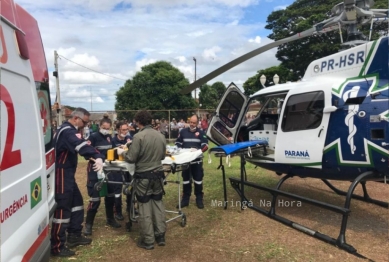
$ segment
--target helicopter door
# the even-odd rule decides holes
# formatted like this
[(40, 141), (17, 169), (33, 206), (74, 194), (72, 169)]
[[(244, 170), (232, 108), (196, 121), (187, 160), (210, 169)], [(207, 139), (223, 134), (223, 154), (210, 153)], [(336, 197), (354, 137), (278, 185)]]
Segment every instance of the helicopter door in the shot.
[(322, 89), (314, 91), (316, 88), (309, 87), (290, 91), (285, 100), (281, 117), (282, 121), (278, 128), (275, 146), (275, 162), (295, 165), (299, 165), (314, 168), (321, 168), (322, 164), (323, 150), (329, 123), (330, 113), (323, 113), (324, 107), (331, 107), (331, 93)]
[(223, 96), (209, 125), (207, 132), (207, 136), (211, 141), (217, 145), (221, 145), (228, 144), (233, 142), (237, 132), (239, 131), (241, 121), (243, 117), (247, 102), (247, 98), (246, 97), (235, 84), (231, 83)]

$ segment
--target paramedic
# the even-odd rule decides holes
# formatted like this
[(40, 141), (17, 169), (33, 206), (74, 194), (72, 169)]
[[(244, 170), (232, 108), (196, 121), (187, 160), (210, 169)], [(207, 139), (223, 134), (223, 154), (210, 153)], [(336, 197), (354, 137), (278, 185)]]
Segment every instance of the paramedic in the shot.
[[(88, 158), (94, 158), (96, 161), (92, 168), (96, 171), (102, 170), (104, 156), (91, 146), (83, 139), (79, 130), (88, 124), (90, 113), (83, 108), (77, 108), (72, 113), (70, 119), (61, 125), (53, 139), (56, 157), (55, 162), (55, 179), (56, 183), (55, 188), (55, 200), (57, 204), (52, 223), (51, 232), (51, 255), (65, 257), (76, 255), (75, 252), (68, 249), (79, 245), (86, 245), (91, 244), (92, 240), (81, 235), (82, 229), (82, 224), (84, 216), (83, 199), (75, 179), (75, 175), (78, 161), (78, 154)], [(67, 239), (67, 247), (64, 245)], [(66, 240), (66, 230), (68, 234)]]
[[(99, 179), (102, 179), (99, 174), (92, 169), (93, 162), (91, 159), (88, 163), (87, 170), (88, 177), (87, 184), (87, 190), (90, 197), (89, 202), (87, 209), (87, 215), (85, 221), (85, 228), (84, 235), (92, 235), (92, 228), (96, 214), (100, 205), (100, 192), (94, 189), (95, 184), (97, 183)], [(107, 153), (107, 150), (112, 148), (112, 144), (110, 132), (112, 121), (108, 118), (103, 118), (100, 122), (99, 131), (94, 133), (89, 137), (88, 142), (106, 157)], [(114, 215), (114, 210), (115, 196), (114, 191), (116, 185), (108, 183), (107, 186), (107, 194), (105, 197), (106, 225), (110, 226), (114, 228), (118, 228), (122, 226), (115, 220)], [(109, 174), (109, 180), (112, 180), (112, 174)]]
[[(203, 175), (204, 177), (202, 162), (200, 162), (195, 164), (191, 164), (188, 169), (187, 169), (182, 172), (183, 180), (183, 196), (181, 202), (181, 207), (185, 207), (189, 205), (189, 202), (192, 190), (191, 175), (194, 182), (194, 191), (196, 198), (196, 204), (199, 209), (204, 209), (203, 198)], [(206, 136), (204, 132), (197, 127), (198, 123), (198, 117), (194, 114), (189, 121), (189, 127), (181, 130), (176, 140), (175, 145), (179, 148), (188, 148), (201, 149), (204, 153), (208, 148), (208, 141)]]
[[(132, 137), (129, 132), (129, 127), (127, 123), (123, 122), (118, 122), (116, 125), (117, 134), (112, 138), (112, 144), (114, 148), (119, 147), (124, 147), (127, 143), (131, 143)], [(115, 185), (115, 218), (118, 220), (124, 220), (122, 213), (122, 196), (121, 192), (122, 192), (123, 185)], [(120, 172), (113, 173), (113, 177), (116, 182), (123, 182), (122, 173)], [(129, 215), (131, 204), (131, 196), (127, 194), (126, 204), (127, 202), (127, 212)], [(126, 182), (130, 182), (130, 176), (129, 172), (125, 172), (124, 175)]]

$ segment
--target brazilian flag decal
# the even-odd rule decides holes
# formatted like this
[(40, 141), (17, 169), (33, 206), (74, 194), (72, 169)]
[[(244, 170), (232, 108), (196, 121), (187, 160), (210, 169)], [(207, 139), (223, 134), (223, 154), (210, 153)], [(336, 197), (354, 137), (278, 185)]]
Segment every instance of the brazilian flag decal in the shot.
[(30, 183), (30, 187), (31, 205), (31, 209), (32, 209), (41, 201), (42, 197), (41, 176), (34, 180)]

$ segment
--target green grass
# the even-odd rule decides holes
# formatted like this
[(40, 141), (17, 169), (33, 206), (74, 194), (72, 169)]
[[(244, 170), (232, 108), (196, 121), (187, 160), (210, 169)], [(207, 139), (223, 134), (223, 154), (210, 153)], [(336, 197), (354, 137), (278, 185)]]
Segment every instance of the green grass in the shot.
[[(205, 152), (203, 160), (204, 176), (203, 184), (204, 188), (204, 199), (205, 209), (200, 211), (196, 208), (193, 195), (189, 207), (182, 210), (187, 215), (187, 226), (181, 227), (179, 219), (169, 222), (167, 235), (168, 243), (164, 248), (157, 248), (150, 252), (142, 250), (136, 247), (135, 242), (139, 234), (138, 224), (134, 226), (133, 232), (128, 233), (122, 228), (115, 230), (105, 227), (105, 216), (104, 203), (101, 203), (95, 222), (99, 234), (93, 234), (93, 244), (87, 247), (78, 247), (74, 250), (78, 253), (74, 258), (56, 259), (52, 261), (68, 261), (72, 260), (83, 261), (108, 261), (112, 259), (116, 262), (136, 259), (144, 261), (185, 261), (185, 252), (191, 252), (186, 255), (187, 260), (194, 261), (206, 260), (215, 262), (215, 254), (220, 254), (217, 260), (234, 261), (314, 261), (315, 251), (310, 252), (303, 246), (295, 248), (283, 242), (284, 237), (289, 239), (298, 236), (305, 237), (280, 225), (273, 226), (273, 222), (265, 217), (250, 211), (242, 211), (239, 206), (234, 206), (230, 204), (240, 200), (238, 195), (230, 184), (229, 177), (240, 178), (240, 157), (232, 157), (230, 168), (223, 157), (222, 162), (225, 167), (228, 209), (224, 210), (223, 206), (211, 206), (212, 201), (224, 201), (222, 177), (222, 171), (218, 168), (221, 160), (210, 153), (212, 162), (208, 163), (209, 152)], [(255, 182), (268, 187), (274, 187), (280, 178), (271, 172), (258, 168), (246, 162), (246, 171), (249, 181)], [(166, 194), (164, 200), (166, 209), (174, 211), (179, 199), (177, 184), (169, 183), (165, 187)], [(270, 196), (265, 192), (259, 192), (253, 188), (245, 187), (246, 196), (254, 200)], [(181, 173), (168, 175), (168, 180), (181, 180)], [(84, 193), (85, 209), (89, 198), (85, 194), (85, 185), (79, 183), (79, 187)], [(80, 157), (79, 162), (85, 168), (86, 160)], [(265, 234), (273, 234), (280, 237), (270, 238)], [(324, 245), (324, 248), (334, 251), (332, 247)], [(178, 214), (167, 214), (168, 219)], [(236, 228), (242, 227), (242, 232)], [(210, 148), (215, 146), (211, 143)], [(126, 260), (121, 260), (126, 256)], [(315, 261), (324, 261), (319, 259)], [(122, 254), (121, 258), (118, 253)]]

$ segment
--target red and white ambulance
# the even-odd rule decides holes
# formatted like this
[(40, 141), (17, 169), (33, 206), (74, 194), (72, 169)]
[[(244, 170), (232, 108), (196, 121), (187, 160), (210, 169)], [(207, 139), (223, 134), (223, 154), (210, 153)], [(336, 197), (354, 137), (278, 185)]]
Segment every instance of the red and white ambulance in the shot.
[(1, 261), (48, 261), (50, 254), (49, 222), (55, 207), (54, 194), (54, 151), (52, 146), (51, 107), (47, 65), (42, 42), (37, 22), (29, 13), (11, 0), (0, 0), (0, 73), (1, 129), (0, 182), (1, 189), (0, 204)]

